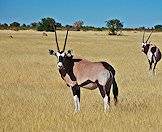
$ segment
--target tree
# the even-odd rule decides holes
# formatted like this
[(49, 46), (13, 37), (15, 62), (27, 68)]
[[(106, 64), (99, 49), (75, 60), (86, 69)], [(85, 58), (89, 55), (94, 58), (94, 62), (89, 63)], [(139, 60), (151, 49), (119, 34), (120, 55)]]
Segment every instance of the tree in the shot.
[(38, 23), (34, 22), (30, 24), (30, 26), (32, 29), (36, 29), (38, 25)]
[(62, 25), (63, 24), (59, 23), (54, 24), (57, 26), (55, 27), (60, 27), (61, 29)]
[(155, 30), (160, 31), (162, 31), (162, 25), (156, 25), (154, 26)]
[(26, 30), (27, 28), (26, 24), (22, 24), (21, 27), (22, 30)]
[(41, 20), (42, 21), (38, 23), (37, 30), (40, 31), (54, 31), (53, 26), (54, 23), (55, 25), (55, 20), (53, 18), (47, 17), (48, 18), (44, 18)]
[(10, 29), (17, 31), (20, 29), (20, 23), (16, 22), (14, 22), (10, 24)]
[(65, 25), (65, 28), (72, 28), (74, 26), (69, 25)]
[(84, 24), (85, 23), (81, 20), (74, 22), (73, 26), (77, 31), (81, 31), (80, 30)]
[(114, 19), (106, 21), (106, 25), (108, 28), (110, 32), (110, 35), (117, 35), (117, 32), (123, 28), (123, 26), (122, 22), (119, 22), (121, 21), (117, 19)]
[(2, 24), (0, 24), (0, 29), (8, 29), (8, 24), (6, 23)]
[(9, 25), (12, 27), (20, 27), (20, 23), (16, 22), (14, 22)]
[(29, 30), (31, 27), (30, 25), (26, 25), (26, 26)]
[(22, 24), (21, 27), (27, 27), (26, 24)]

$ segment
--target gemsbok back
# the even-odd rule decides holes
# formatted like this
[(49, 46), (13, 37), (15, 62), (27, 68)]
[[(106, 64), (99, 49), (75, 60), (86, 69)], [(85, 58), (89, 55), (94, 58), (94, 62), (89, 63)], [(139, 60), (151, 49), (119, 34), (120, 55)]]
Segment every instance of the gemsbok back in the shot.
[(80, 111), (80, 87), (92, 90), (97, 88), (98, 87), (100, 92), (103, 99), (104, 108), (105, 112), (109, 108), (110, 104), (110, 91), (112, 84), (113, 86), (113, 92), (115, 104), (117, 103), (118, 89), (117, 82), (116, 84), (115, 77), (115, 71), (113, 67), (109, 64), (106, 62), (92, 62), (85, 59), (77, 58), (73, 58), (73, 56), (70, 49), (66, 52), (65, 53), (66, 41), (67, 43), (68, 29), (66, 34), (64, 46), (62, 51), (60, 51), (57, 39), (56, 28), (57, 27), (53, 26), (55, 34), (56, 43), (57, 47), (57, 51), (49, 50), (49, 54), (52, 55), (56, 56), (58, 61), (57, 64), (58, 69), (60, 74), (62, 78), (71, 89), (73, 94), (75, 107), (75, 112)]
[[(154, 75), (155, 73), (155, 69), (158, 61), (160, 61), (161, 57), (161, 53), (159, 48), (155, 45), (150, 43), (151, 42), (148, 43), (149, 38), (150, 38), (153, 31), (151, 32), (146, 41), (144, 41), (145, 33), (145, 32), (144, 30), (142, 41), (142, 52), (144, 52), (147, 56), (149, 64), (149, 70), (152, 70)], [(153, 63), (154, 65), (152, 69), (152, 67)]]

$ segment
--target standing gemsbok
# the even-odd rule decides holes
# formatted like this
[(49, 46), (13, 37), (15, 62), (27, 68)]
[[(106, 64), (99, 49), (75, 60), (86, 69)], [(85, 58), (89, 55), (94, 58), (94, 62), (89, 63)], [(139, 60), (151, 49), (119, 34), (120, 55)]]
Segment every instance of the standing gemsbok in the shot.
[(110, 91), (112, 84), (113, 86), (113, 91), (115, 104), (117, 103), (118, 89), (117, 84), (115, 80), (115, 71), (113, 67), (109, 64), (106, 62), (92, 62), (85, 59), (75, 58), (73, 58), (73, 54), (72, 56), (70, 49), (66, 52), (65, 53), (66, 41), (67, 43), (68, 29), (66, 34), (64, 46), (62, 51), (60, 51), (58, 44), (56, 31), (56, 27), (54, 26), (53, 25), (54, 29), (56, 42), (57, 48), (57, 52), (53, 51), (54, 50), (49, 50), (49, 54), (51, 55), (55, 55), (56, 56), (58, 60), (57, 65), (60, 74), (62, 78), (71, 89), (73, 93), (75, 107), (75, 111), (80, 111), (80, 89), (81, 87), (92, 90), (97, 88), (98, 87), (103, 99), (104, 107), (105, 112), (108, 108), (110, 104)]
[[(144, 52), (147, 56), (148, 60), (150, 67), (149, 65), (149, 70), (152, 70), (155, 75), (155, 69), (158, 61), (160, 61), (161, 57), (161, 53), (159, 48), (155, 45), (150, 43), (150, 41), (148, 44), (148, 41), (151, 36), (152, 32), (151, 32), (146, 41), (144, 41), (145, 32), (145, 30), (143, 34), (142, 45), (142, 52)], [(152, 64), (154, 64), (153, 68), (152, 69)]]

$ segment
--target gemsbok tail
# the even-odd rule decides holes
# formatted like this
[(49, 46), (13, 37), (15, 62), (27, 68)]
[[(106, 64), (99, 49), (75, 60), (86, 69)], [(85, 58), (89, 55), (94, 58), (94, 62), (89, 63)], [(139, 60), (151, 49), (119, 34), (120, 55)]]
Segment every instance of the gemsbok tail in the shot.
[(113, 92), (115, 104), (116, 104), (118, 100), (117, 101), (118, 93), (118, 87), (115, 79), (114, 77), (113, 84)]

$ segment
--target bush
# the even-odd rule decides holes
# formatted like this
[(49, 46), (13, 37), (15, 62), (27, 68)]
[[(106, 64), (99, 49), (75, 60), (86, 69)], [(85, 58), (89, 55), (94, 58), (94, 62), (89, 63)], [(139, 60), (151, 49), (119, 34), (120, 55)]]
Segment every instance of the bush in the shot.
[(122, 21), (121, 23), (120, 20), (116, 19), (114, 19), (106, 21), (106, 25), (108, 28), (110, 32), (109, 34), (112, 35), (117, 35), (117, 33), (120, 29), (121, 31), (123, 27)]

